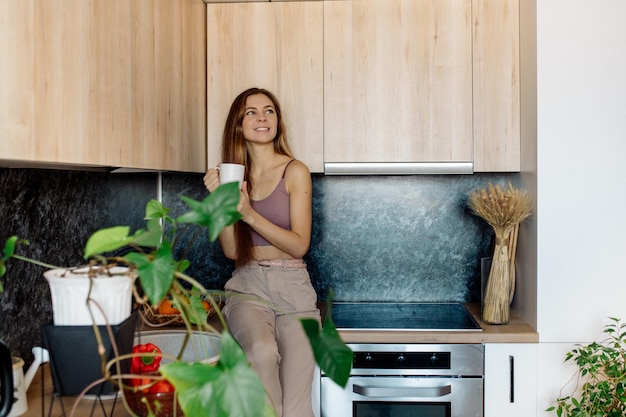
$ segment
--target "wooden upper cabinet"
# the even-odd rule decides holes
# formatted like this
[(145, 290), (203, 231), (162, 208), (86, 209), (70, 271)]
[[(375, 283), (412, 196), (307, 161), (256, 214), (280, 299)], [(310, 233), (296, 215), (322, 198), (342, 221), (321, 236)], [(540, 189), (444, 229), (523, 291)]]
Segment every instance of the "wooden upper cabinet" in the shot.
[(36, 144), (33, 138), (34, 108), (34, 80), (35, 76), (34, 47), (34, 2), (15, 0), (0, 2), (0, 55), (2, 59), (0, 70), (0, 160), (9, 158), (20, 159), (29, 158), (35, 152), (34, 148)]
[(131, 140), (136, 143), (129, 163), (147, 165), (155, 164), (164, 169), (191, 172), (206, 172), (206, 166), (206, 34), (205, 5), (202, 0), (155, 0), (127, 1), (122, 0), (120, 4), (132, 6), (131, 23), (132, 90), (131, 94), (133, 121)]
[(326, 162), (472, 162), (472, 65), (471, 0), (354, 0), (324, 2), (324, 153)]
[(520, 156), (520, 55), (519, 0), (473, 0), (474, 30), (473, 39), (474, 61), (473, 69), (474, 95), (474, 170), (478, 172), (519, 171), (521, 163)]
[(205, 97), (206, 88), (205, 41), (206, 26), (203, 0), (143, 0), (139, 2), (116, 0), (89, 2), (81, 0), (36, 1), (6, 0), (0, 7), (0, 37), (8, 48), (3, 54), (6, 62), (0, 69), (0, 135), (2, 142), (1, 163), (13, 165), (46, 164), (74, 166), (97, 166), (199, 172), (205, 171), (206, 128)]
[(254, 87), (265, 88), (276, 95), (281, 105), (289, 142), (295, 156), (306, 164), (312, 172), (323, 172), (323, 14), (324, 2), (320, 1), (207, 4), (207, 141), (208, 166), (214, 166), (221, 161), (221, 143), (225, 120), (231, 105), (236, 96), (247, 88)]

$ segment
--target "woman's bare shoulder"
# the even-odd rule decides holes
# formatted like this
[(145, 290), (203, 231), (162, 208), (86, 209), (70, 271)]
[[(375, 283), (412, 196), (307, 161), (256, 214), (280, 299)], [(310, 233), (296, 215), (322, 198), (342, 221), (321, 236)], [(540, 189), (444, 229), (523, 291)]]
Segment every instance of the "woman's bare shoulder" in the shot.
[(301, 161), (297, 159), (294, 159), (289, 162), (287, 167), (286, 174), (290, 172), (294, 172), (302, 174), (303, 173), (310, 175), (310, 171), (307, 165)]
[(290, 162), (285, 172), (285, 179), (286, 185), (288, 189), (292, 186), (304, 185), (310, 188), (311, 180), (311, 175), (308, 166), (301, 161), (296, 159)]

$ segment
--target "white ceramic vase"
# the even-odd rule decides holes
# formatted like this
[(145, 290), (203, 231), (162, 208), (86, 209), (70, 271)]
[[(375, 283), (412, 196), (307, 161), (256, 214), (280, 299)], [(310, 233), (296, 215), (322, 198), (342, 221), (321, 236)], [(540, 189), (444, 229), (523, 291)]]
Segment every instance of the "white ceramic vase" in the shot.
[[(88, 274), (88, 267), (70, 270), (62, 269), (55, 269), (44, 272), (44, 277), (48, 282), (51, 292), (54, 324), (58, 326), (71, 325), (79, 326), (84, 325), (103, 325), (107, 324), (114, 325), (121, 323), (130, 316), (132, 304), (132, 292), (134, 277), (129, 275), (127, 267), (114, 267), (109, 269), (109, 273), (100, 273), (90, 278)], [(88, 308), (88, 296), (91, 285), (91, 291)], [(93, 319), (89, 312), (89, 307), (93, 313)]]

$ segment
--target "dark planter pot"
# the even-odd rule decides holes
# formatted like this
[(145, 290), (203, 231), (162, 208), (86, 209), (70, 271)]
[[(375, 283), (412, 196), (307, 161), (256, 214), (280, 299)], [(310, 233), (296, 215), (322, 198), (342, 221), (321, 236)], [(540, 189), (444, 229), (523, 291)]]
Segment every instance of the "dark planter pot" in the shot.
[[(50, 354), (50, 365), (52, 373), (55, 394), (62, 396), (72, 396), (79, 395), (90, 384), (103, 377), (101, 361), (98, 350), (96, 337), (92, 326), (56, 326), (51, 323), (44, 326), (42, 330), (44, 344)], [(135, 330), (137, 325), (137, 313), (136, 312), (120, 324), (111, 326), (119, 355), (132, 353)], [(86, 394), (93, 395), (111, 395), (117, 391), (117, 387), (109, 382), (104, 382), (90, 389)], [(106, 353), (107, 360), (113, 359), (115, 355), (107, 330), (106, 326), (98, 326)], [(122, 360), (120, 364), (122, 373), (129, 373), (130, 360)], [(109, 370), (113, 374), (117, 374), (115, 365)]]

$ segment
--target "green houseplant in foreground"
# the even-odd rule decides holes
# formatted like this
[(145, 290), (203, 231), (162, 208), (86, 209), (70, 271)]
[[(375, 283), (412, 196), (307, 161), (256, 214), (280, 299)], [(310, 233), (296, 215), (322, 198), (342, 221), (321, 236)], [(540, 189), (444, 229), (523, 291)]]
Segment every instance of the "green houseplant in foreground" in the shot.
[[(197, 330), (219, 333), (206, 322), (206, 313), (202, 304), (203, 295), (212, 303), (223, 326), (219, 361), (213, 364), (175, 361), (160, 367), (161, 375), (174, 385), (181, 408), (187, 417), (208, 416), (237, 416), (246, 417), (273, 416), (274, 412), (267, 403), (263, 386), (257, 374), (251, 368), (243, 351), (231, 335), (220, 311), (209, 291), (196, 280), (184, 273), (189, 264), (188, 260), (175, 260), (173, 253), (177, 238), (186, 226), (197, 226), (208, 229), (210, 242), (215, 241), (223, 228), (236, 222), (242, 216), (236, 211), (239, 195), (236, 182), (221, 186), (202, 201), (181, 197), (191, 210), (176, 218), (169, 217), (169, 210), (156, 200), (149, 201), (146, 207), (146, 227), (131, 234), (128, 226), (118, 226), (97, 231), (87, 240), (84, 258), (92, 265), (105, 265), (113, 263), (128, 266), (137, 276), (144, 296), (136, 295), (136, 302), (156, 305), (166, 297), (171, 297), (179, 308), (188, 333)], [(346, 385), (352, 361), (352, 351), (340, 340), (329, 311), (321, 328), (316, 320), (300, 319), (309, 339), (318, 365), (329, 377), (341, 386)], [(17, 245), (29, 243), (14, 236), (8, 239), (0, 258), (0, 278), (6, 273), (5, 263), (11, 258), (32, 262), (48, 268), (56, 267), (18, 255), (15, 251)], [(113, 377), (109, 371), (121, 358), (106, 363), (102, 353), (103, 375), (123, 389), (133, 389), (123, 382), (130, 375)], [(137, 250), (120, 257), (108, 258), (105, 254), (127, 246)], [(94, 325), (96, 336), (99, 341), (98, 327)]]
[(612, 322), (604, 327), (604, 332), (609, 336), (600, 343), (594, 342), (584, 346), (580, 345), (566, 354), (565, 361), (574, 361), (578, 367), (577, 374), (579, 391), (567, 396), (561, 397), (556, 400), (556, 406), (551, 407), (546, 411), (554, 411), (560, 417), (622, 417), (626, 415), (626, 324), (621, 323), (618, 318), (609, 318)]

